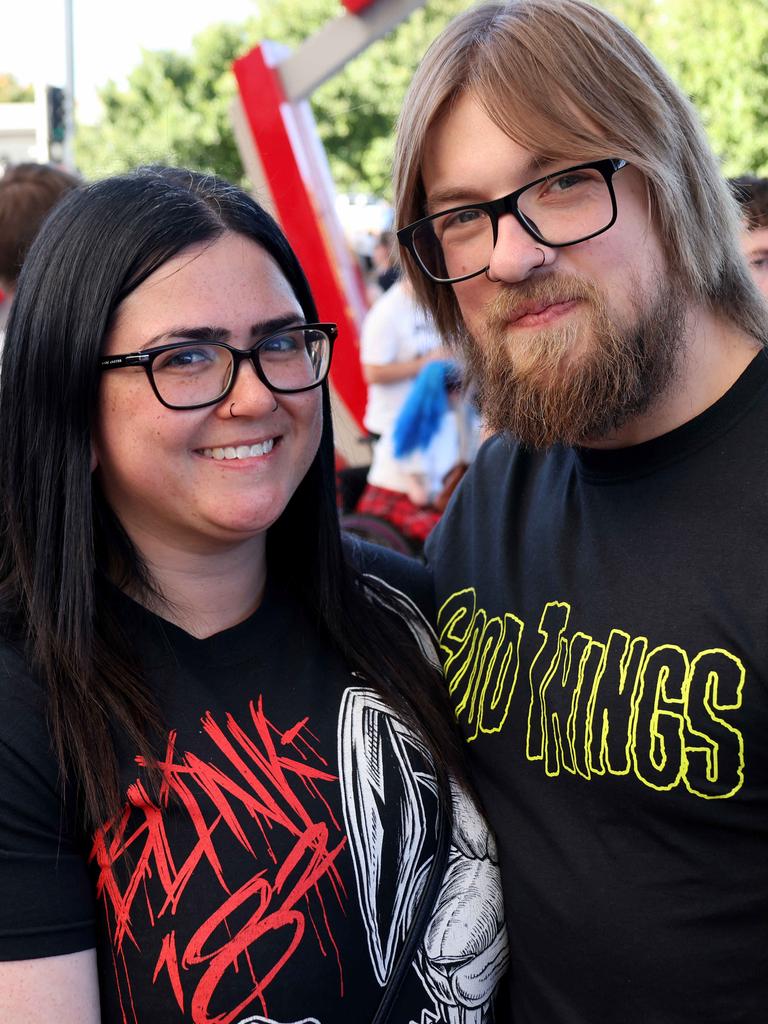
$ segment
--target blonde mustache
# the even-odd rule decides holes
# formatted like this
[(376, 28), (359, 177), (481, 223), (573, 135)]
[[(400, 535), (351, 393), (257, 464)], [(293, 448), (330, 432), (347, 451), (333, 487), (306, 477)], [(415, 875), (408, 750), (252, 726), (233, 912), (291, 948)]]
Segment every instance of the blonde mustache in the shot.
[(504, 287), (488, 305), (485, 318), (487, 328), (492, 331), (503, 329), (513, 320), (517, 318), (524, 307), (531, 304), (550, 305), (573, 301), (584, 302), (602, 312), (604, 308), (604, 301), (595, 287), (581, 278), (559, 274), (550, 274), (543, 277), (529, 279), (516, 284)]

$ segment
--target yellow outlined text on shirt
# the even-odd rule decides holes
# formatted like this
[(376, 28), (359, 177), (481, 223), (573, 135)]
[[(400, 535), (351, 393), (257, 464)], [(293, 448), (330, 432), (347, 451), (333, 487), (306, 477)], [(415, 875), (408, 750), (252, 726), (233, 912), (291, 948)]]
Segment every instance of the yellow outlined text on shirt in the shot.
[[(683, 648), (669, 642), (649, 650), (649, 641), (614, 627), (605, 642), (567, 628), (572, 607), (563, 601), (546, 603), (538, 624), (538, 645), (528, 673), (528, 707), (524, 754), (530, 762), (541, 762), (546, 774), (553, 777), (565, 772), (588, 779), (602, 775), (631, 775), (653, 790), (666, 791), (682, 785), (693, 795), (706, 799), (724, 799), (736, 793), (744, 781), (744, 743), (740, 732), (726, 720), (728, 713), (741, 707), (746, 668), (737, 656), (718, 648), (702, 650), (692, 657)], [(478, 605), (474, 587), (454, 593), (440, 608), (438, 626), (445, 673), (457, 716), (471, 742), (480, 734), (499, 733), (505, 728), (520, 669), (520, 652), (525, 623), (512, 613), (492, 617)]]

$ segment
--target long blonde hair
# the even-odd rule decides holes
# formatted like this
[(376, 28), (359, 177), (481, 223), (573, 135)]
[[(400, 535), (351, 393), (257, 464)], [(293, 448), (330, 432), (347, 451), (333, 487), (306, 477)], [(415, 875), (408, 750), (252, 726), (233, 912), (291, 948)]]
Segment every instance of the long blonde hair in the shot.
[[(681, 300), (703, 303), (755, 337), (766, 338), (765, 313), (738, 246), (739, 212), (692, 105), (642, 43), (618, 19), (582, 0), (511, 0), (480, 5), (458, 16), (431, 45), (413, 79), (399, 117), (394, 166), (394, 186), (397, 228), (425, 216), (425, 195), (421, 171), (426, 137), (430, 129), (459, 96), (470, 92), (491, 119), (511, 140), (544, 157), (579, 162), (602, 157), (622, 157), (643, 173), (647, 182), (653, 220), (667, 257), (668, 270), (681, 292)], [(403, 261), (421, 302), (430, 310), (443, 336), (449, 340), (462, 337), (462, 322), (452, 288), (427, 281), (404, 251)]]

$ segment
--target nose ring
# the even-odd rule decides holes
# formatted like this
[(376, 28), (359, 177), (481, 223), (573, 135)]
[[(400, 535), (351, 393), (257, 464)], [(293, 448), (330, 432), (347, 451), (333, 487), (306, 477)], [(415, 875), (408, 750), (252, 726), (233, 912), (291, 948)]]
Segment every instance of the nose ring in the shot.
[[(546, 254), (538, 245), (535, 250), (541, 254), (541, 262), (537, 264), (531, 269), (538, 269), (544, 265), (546, 261)], [(484, 272), (484, 275), (489, 282), (494, 283), (499, 283), (499, 279), (491, 277), (490, 272), (490, 267), (487, 267)]]
[[(278, 401), (274, 393), (272, 395), (274, 403), (274, 407), (269, 412), (274, 412), (278, 410), (279, 405)], [(236, 403), (233, 400), (229, 407), (229, 413), (230, 417), (234, 418), (234, 414), (233, 410)]]

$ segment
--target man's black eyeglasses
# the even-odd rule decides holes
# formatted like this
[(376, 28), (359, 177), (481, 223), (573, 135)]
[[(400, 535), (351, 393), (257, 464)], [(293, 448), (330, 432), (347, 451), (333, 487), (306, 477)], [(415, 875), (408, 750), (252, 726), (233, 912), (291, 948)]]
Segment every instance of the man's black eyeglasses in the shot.
[(498, 218), (510, 213), (533, 239), (549, 247), (563, 247), (585, 241), (609, 229), (616, 220), (617, 208), (612, 179), (616, 172), (628, 165), (626, 160), (615, 158), (584, 163), (547, 175), (495, 200), (464, 205), (429, 215), (397, 231), (398, 240), (411, 253), (422, 272), (433, 281), (440, 283), (456, 283), (482, 274), (488, 269), (498, 237)]
[(217, 404), (232, 391), (241, 362), (250, 360), (260, 381), (275, 394), (294, 394), (310, 390), (322, 384), (329, 371), (333, 345), (339, 331), (334, 323), (318, 323), (290, 327), (270, 335), (248, 350), (241, 350), (219, 341), (179, 340), (140, 352), (104, 357), (98, 362), (101, 370), (140, 366), (145, 370), (156, 397), (167, 408), (178, 410), (196, 409)]

